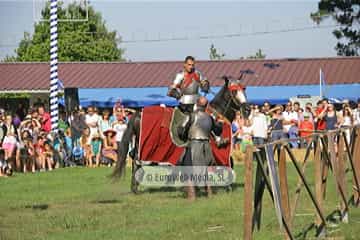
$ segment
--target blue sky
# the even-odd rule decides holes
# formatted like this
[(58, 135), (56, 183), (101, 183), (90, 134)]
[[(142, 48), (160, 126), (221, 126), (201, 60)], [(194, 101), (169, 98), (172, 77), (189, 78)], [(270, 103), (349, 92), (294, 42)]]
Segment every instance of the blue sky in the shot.
[[(317, 28), (310, 18), (310, 13), (316, 11), (318, 1), (313, 0), (303, 1), (284, 1), (280, 2), (268, 1), (171, 1), (138, 1), (90, 0), (96, 10), (101, 12), (109, 29), (116, 30), (125, 42), (119, 46), (126, 49), (125, 57), (133, 61), (154, 61), (181, 60), (187, 55), (193, 55), (198, 59), (208, 59), (210, 45), (214, 44), (224, 54), (226, 59), (235, 59), (253, 54), (261, 47), (267, 58), (285, 58), (332, 57), (337, 55), (334, 49), (336, 40), (332, 33), (333, 28)], [(8, 54), (12, 55), (16, 46), (21, 39), (25, 30), (32, 33), (34, 21), (33, 6), (33, 0), (9, 1), (0, 0), (0, 59)], [(190, 40), (167, 40), (155, 42), (146, 42), (145, 40), (171, 39), (172, 38), (186, 38)], [(333, 25), (332, 20), (326, 20), (321, 26)], [(293, 29), (302, 29), (303, 27), (308, 30), (296, 31), (286, 31)], [(223, 37), (231, 34), (240, 35), (235, 37)], [(200, 39), (204, 37), (211, 37), (206, 39)], [(265, 34), (262, 32), (274, 32)]]

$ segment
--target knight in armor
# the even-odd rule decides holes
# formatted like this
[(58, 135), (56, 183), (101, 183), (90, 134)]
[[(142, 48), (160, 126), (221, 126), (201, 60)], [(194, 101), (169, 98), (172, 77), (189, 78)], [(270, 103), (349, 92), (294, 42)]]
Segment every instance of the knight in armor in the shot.
[[(181, 137), (188, 139), (188, 145), (183, 156), (181, 160), (181, 165), (188, 166), (199, 166), (204, 167), (199, 171), (201, 172), (195, 171), (195, 173), (200, 174), (207, 174), (204, 171), (205, 167), (215, 164), (215, 160), (211, 150), (210, 139), (211, 136), (215, 137), (215, 139), (223, 144), (229, 143), (225, 140), (224, 140), (219, 137), (222, 131), (222, 124), (219, 122), (217, 122), (205, 111), (208, 103), (207, 99), (201, 95), (197, 100), (194, 110), (188, 117), (188, 119), (183, 125), (179, 127), (178, 132)], [(187, 189), (188, 197), (191, 201), (195, 199), (195, 188), (190, 183)], [(211, 188), (207, 185), (207, 189), (209, 196), (211, 193)], [(219, 147), (222, 145), (218, 145)]]
[(181, 111), (185, 113), (189, 113), (193, 112), (193, 108), (196, 102), (199, 97), (199, 91), (200, 89), (207, 94), (210, 88), (209, 83), (195, 67), (195, 59), (191, 56), (186, 56), (184, 63), (184, 70), (176, 75), (172, 85), (170, 87), (167, 94), (168, 96), (176, 98), (180, 103), (179, 107)]

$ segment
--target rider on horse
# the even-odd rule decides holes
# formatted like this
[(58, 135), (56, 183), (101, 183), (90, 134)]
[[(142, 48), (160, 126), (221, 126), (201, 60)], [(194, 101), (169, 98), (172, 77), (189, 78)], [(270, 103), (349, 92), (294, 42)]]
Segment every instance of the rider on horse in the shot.
[(196, 102), (199, 97), (199, 87), (203, 92), (208, 93), (210, 86), (209, 81), (203, 77), (201, 73), (195, 67), (195, 59), (191, 56), (186, 56), (184, 63), (184, 70), (176, 75), (172, 85), (170, 87), (168, 92), (168, 96), (176, 98), (180, 103), (179, 107), (183, 113), (189, 113), (193, 112), (193, 108)]

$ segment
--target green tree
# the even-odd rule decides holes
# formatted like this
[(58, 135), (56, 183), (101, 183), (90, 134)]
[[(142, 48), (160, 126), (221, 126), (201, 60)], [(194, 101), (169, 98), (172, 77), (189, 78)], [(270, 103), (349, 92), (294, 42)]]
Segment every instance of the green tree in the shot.
[(360, 0), (321, 0), (318, 5), (318, 11), (310, 15), (313, 20), (319, 24), (325, 18), (330, 16), (341, 26), (333, 31), (334, 36), (339, 40), (335, 47), (338, 55), (343, 56), (358, 56), (360, 53), (360, 27), (359, 29), (360, 21)]
[(225, 54), (223, 53), (219, 53), (217, 49), (215, 48), (214, 44), (211, 44), (209, 51), (209, 56), (210, 60), (222, 60), (224, 58)]
[[(95, 11), (92, 6), (88, 6), (88, 21), (64, 21), (58, 23), (58, 59), (63, 62), (72, 61), (122, 61), (124, 50), (118, 47), (117, 43), (121, 40), (116, 38), (116, 31), (108, 31), (100, 13)], [(27, 32), (24, 33), (24, 37), (15, 51), (16, 57), (8, 56), (3, 61), (50, 61), (50, 56), (49, 52), (50, 48), (50, 26), (49, 21), (41, 21), (34, 24), (34, 33), (32, 36)], [(78, 18), (86, 18), (86, 10), (76, 3), (72, 3), (65, 6), (63, 3), (60, 3), (58, 9), (58, 19), (64, 19), (72, 16)], [(48, 3), (41, 13), (43, 19), (50, 19), (50, 9)]]

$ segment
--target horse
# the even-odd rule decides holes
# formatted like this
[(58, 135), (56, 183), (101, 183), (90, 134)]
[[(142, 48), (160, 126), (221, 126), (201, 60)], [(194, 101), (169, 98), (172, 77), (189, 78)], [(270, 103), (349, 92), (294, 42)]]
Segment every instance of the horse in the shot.
[[(213, 112), (224, 117), (231, 123), (234, 119), (237, 111), (240, 111), (243, 117), (247, 118), (250, 114), (250, 107), (248, 103), (245, 91), (245, 87), (241, 84), (241, 76), (238, 80), (227, 76), (223, 76), (224, 84), (217, 94), (216, 93), (213, 99), (210, 103), (210, 107)], [(141, 113), (140, 111), (136, 111), (131, 117), (129, 121), (121, 142), (120, 141), (118, 160), (112, 173), (111, 176), (114, 180), (121, 178), (124, 174), (129, 147), (129, 143), (135, 140), (135, 146), (129, 154), (132, 159), (132, 168), (131, 191), (137, 194), (138, 183), (135, 178), (135, 172), (142, 166), (138, 162), (139, 145), (140, 135)]]

